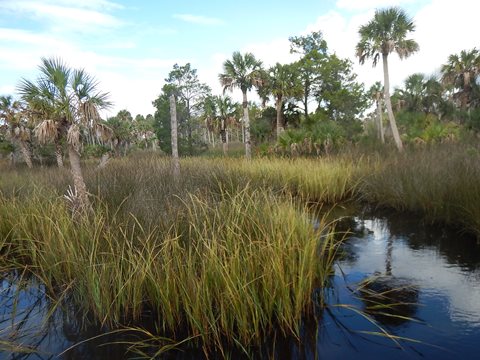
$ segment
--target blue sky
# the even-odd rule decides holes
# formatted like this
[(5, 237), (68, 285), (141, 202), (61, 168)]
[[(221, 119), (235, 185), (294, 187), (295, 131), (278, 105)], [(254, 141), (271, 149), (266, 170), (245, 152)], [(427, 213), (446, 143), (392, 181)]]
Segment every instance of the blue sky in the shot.
[(358, 38), (358, 27), (372, 18), (375, 8), (393, 5), (401, 5), (415, 20), (418, 28), (412, 37), (420, 43), (420, 53), (401, 63), (395, 58), (391, 62), (392, 85), (400, 85), (405, 77), (414, 72), (434, 73), (449, 54), (479, 46), (480, 42), (473, 29), (480, 6), (476, 1), (466, 0), (358, 0), (234, 1), (203, 1), (79, 0), (0, 0), (0, 94), (14, 93), (20, 78), (35, 79), (41, 56), (58, 56), (74, 67), (83, 67), (100, 81), (102, 90), (110, 92), (114, 105), (109, 114), (125, 108), (135, 114), (153, 113), (152, 102), (159, 94), (165, 78), (175, 63), (184, 64), (189, 61), (197, 70), (200, 78), (211, 86), (214, 93), (221, 92), (217, 78), (223, 63), (234, 51), (251, 51), (267, 65), (295, 60), (289, 52), (288, 36), (307, 34), (312, 31), (322, 30), (331, 50), (352, 60), (359, 77), (367, 86), (382, 78), (381, 68), (373, 68), (369, 65), (359, 66), (354, 56), (354, 48)]

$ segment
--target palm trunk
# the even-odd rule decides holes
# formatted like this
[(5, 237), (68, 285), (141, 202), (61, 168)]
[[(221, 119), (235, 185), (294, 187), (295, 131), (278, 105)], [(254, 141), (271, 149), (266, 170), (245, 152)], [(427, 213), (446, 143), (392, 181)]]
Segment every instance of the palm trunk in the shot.
[(226, 122), (225, 120), (221, 120), (221, 135), (222, 145), (224, 156), (227, 156), (228, 154), (227, 134), (226, 126)]
[(399, 151), (403, 151), (403, 146), (398, 130), (392, 108), (390, 96), (389, 91), (389, 84), (388, 61), (388, 54), (383, 54), (382, 57), (383, 61), (384, 79), (384, 92), (387, 111), (392, 132), (396, 145)]
[(225, 140), (225, 143), (224, 141), (222, 145), (223, 149), (223, 153), (226, 158), (228, 155), (228, 144)]
[(68, 147), (71, 172), (73, 178), (74, 186), (78, 196), (80, 210), (85, 210), (90, 207), (90, 203), (86, 186), (83, 176), (82, 172), (80, 159), (80, 155), (73, 145), (69, 144)]
[(251, 160), (251, 150), (250, 129), (250, 122), (248, 110), (247, 92), (246, 91), (242, 91), (243, 95), (243, 110), (244, 114), (245, 132), (245, 152), (246, 158), (247, 160)]
[(59, 168), (63, 168), (64, 167), (63, 160), (63, 156), (62, 149), (61, 145), (56, 142), (55, 143), (55, 153), (56, 157), (57, 165)]
[(385, 143), (384, 135), (383, 120), (383, 111), (381, 103), (381, 101), (378, 97), (377, 102), (377, 112), (378, 118), (377, 116), (378, 124), (379, 136), (382, 144)]
[(277, 97), (276, 102), (276, 117), (277, 137), (277, 142), (281, 134), (284, 130), (283, 123), (282, 115), (283, 103), (283, 98), (281, 97)]
[(108, 152), (107, 152), (103, 154), (98, 165), (97, 164), (97, 169), (103, 169), (107, 164), (110, 159), (110, 156)]
[(170, 95), (170, 104), (171, 126), (171, 141), (172, 147), (173, 169), (173, 174), (175, 179), (178, 180), (180, 173), (180, 169), (178, 149), (178, 141), (177, 122), (176, 103), (174, 95)]
[(27, 145), (24, 140), (20, 140), (19, 143), (20, 149), (23, 156), (25, 162), (29, 169), (30, 167), (30, 170), (33, 166), (31, 158), (31, 155)]

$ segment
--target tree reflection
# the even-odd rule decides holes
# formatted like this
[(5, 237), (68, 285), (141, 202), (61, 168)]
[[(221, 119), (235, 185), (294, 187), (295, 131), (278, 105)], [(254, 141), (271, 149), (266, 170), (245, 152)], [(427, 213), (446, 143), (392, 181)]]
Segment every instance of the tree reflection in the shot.
[(383, 274), (379, 273), (361, 283), (358, 289), (359, 295), (365, 306), (364, 311), (383, 325), (388, 326), (397, 326), (412, 320), (417, 311), (419, 291), (417, 287), (408, 280), (396, 277), (392, 273), (394, 241), (394, 237), (389, 234), (386, 240), (385, 263), (385, 270)]

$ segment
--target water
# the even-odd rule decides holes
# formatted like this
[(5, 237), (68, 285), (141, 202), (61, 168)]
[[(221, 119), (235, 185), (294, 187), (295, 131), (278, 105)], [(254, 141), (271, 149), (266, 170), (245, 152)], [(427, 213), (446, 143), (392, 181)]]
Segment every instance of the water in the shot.
[[(349, 219), (355, 233), (344, 245), (345, 257), (338, 262), (332, 287), (330, 305), (331, 313), (327, 313), (320, 326), (317, 342), (321, 359), (356, 359), (360, 358), (381, 359), (427, 358), (432, 359), (477, 359), (480, 346), (480, 248), (475, 239), (444, 227), (424, 225), (418, 217), (392, 215), (382, 217), (366, 216)], [(377, 327), (354, 311), (366, 309), (365, 292), (356, 291), (360, 282), (369, 277), (377, 278), (370, 286), (384, 292), (389, 287), (396, 290), (390, 292), (391, 297), (403, 296), (403, 302), (413, 302), (404, 306), (400, 315), (406, 318), (371, 315), (378, 322)], [(383, 330), (400, 337), (411, 339), (415, 341), (399, 341), (400, 346), (391, 340), (380, 336), (373, 336), (362, 333), (368, 331), (379, 332)], [(339, 308), (334, 304), (350, 304), (353, 309)]]
[[(341, 248), (342, 255), (335, 265), (335, 274), (327, 291), (328, 307), (315, 319), (306, 319), (302, 325), (302, 338), (299, 343), (296, 339), (277, 337), (274, 347), (266, 338), (267, 346), (277, 359), (477, 359), (480, 348), (480, 246), (475, 239), (445, 227), (425, 225), (419, 217), (392, 214), (352, 216), (343, 220), (340, 226), (351, 229), (353, 233)], [(105, 333), (105, 329), (84, 325), (80, 314), (73, 308), (53, 309), (42, 285), (32, 280), (18, 282), (19, 274), (4, 274), (0, 284), (0, 350), (0, 359), (116, 359), (125, 358), (126, 345), (98, 345), (135, 338), (130, 334), (103, 336), (80, 344), (58, 357), (64, 351), (74, 344)], [(187, 349), (168, 355), (169, 359), (196, 359), (204, 357), (200, 349)], [(2, 342), (7, 340), (37, 350), (33, 353), (19, 352), (15, 349), (6, 349)], [(404, 305), (369, 310), (373, 303), (377, 305), (400, 302)], [(260, 350), (253, 357), (264, 358), (266, 353)], [(230, 358), (242, 358), (234, 351)], [(385, 334), (394, 335), (396, 339), (388, 338)], [(365, 279), (371, 279), (366, 286)]]

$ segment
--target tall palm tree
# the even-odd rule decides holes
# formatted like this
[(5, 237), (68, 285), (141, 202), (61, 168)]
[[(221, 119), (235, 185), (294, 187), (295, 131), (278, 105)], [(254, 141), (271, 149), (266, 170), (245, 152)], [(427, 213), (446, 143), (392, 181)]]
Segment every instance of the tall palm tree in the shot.
[(98, 92), (98, 82), (82, 69), (70, 69), (61, 59), (49, 58), (42, 58), (39, 68), (40, 75), (35, 83), (25, 79), (21, 81), (18, 89), (23, 99), (28, 103), (32, 110), (41, 113), (49, 118), (43, 118), (36, 128), (36, 134), (40, 142), (53, 141), (60, 134), (65, 137), (68, 149), (71, 172), (77, 196), (79, 209), (87, 209), (90, 203), (82, 172), (80, 160), (81, 142), (81, 128), (96, 127), (95, 132), (104, 136), (108, 128), (103, 125), (98, 126), (100, 119), (99, 110), (110, 106), (107, 93)]
[(386, 106), (393, 135), (397, 147), (401, 152), (403, 145), (398, 130), (392, 108), (389, 90), (390, 86), (389, 82), (388, 55), (393, 52), (397, 53), (402, 60), (420, 49), (418, 45), (414, 40), (406, 38), (409, 33), (415, 30), (415, 26), (413, 22), (402, 9), (395, 7), (388, 8), (376, 11), (373, 19), (368, 23), (360, 27), (359, 32), (361, 38), (356, 47), (356, 54), (359, 58), (360, 64), (364, 64), (367, 59), (373, 59), (373, 66), (376, 66), (380, 58), (382, 57), (384, 77), (384, 93)]
[(294, 65), (283, 65), (278, 63), (268, 71), (268, 77), (266, 87), (271, 94), (275, 97), (276, 107), (276, 117), (277, 139), (284, 130), (283, 111), (283, 107), (285, 100), (291, 97), (297, 97), (301, 96), (303, 92), (302, 85), (300, 81), (299, 73)]
[(442, 80), (446, 85), (450, 85), (460, 90), (454, 94), (454, 98), (458, 99), (461, 108), (468, 109), (471, 107), (473, 101), (472, 96), (474, 92), (474, 87), (478, 86), (476, 82), (477, 78), (480, 73), (480, 51), (475, 48), (469, 51), (463, 50), (458, 54), (453, 54), (449, 56), (447, 63), (442, 66), (441, 70), (442, 76)]
[(262, 64), (252, 53), (246, 53), (243, 55), (239, 52), (234, 52), (231, 60), (226, 60), (223, 65), (223, 73), (219, 75), (220, 84), (224, 87), (224, 93), (227, 89), (231, 91), (235, 88), (239, 88), (242, 92), (243, 98), (242, 104), (245, 130), (245, 150), (247, 159), (251, 159), (251, 149), (250, 126), (248, 107), (247, 92), (255, 86), (257, 87), (262, 84), (261, 68)]
[(382, 107), (383, 95), (383, 91), (381, 83), (377, 81), (375, 84), (370, 87), (369, 92), (370, 97), (375, 101), (377, 112), (377, 128), (379, 137), (382, 143), (386, 142), (384, 138), (383, 117), (383, 111)]
[(29, 168), (33, 168), (30, 150), (28, 146), (28, 140), (30, 140), (30, 131), (27, 125), (27, 120), (24, 109), (19, 101), (15, 101), (12, 96), (9, 95), (5, 96), (0, 96), (0, 120), (4, 121), (7, 128), (9, 136), (18, 144), (25, 162)]

